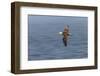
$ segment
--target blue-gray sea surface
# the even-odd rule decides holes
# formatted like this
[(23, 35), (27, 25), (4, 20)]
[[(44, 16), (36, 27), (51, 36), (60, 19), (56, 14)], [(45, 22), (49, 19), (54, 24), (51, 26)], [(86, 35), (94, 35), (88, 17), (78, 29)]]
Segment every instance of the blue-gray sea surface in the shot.
[[(60, 59), (72, 59), (87, 58), (88, 56), (88, 52), (87, 48), (88, 44), (87, 41), (88, 43), (88, 32), (87, 34), (88, 30), (88, 18), (86, 17), (81, 17), (65, 16), (50, 16), (34, 15), (29, 15), (28, 18), (28, 60), (43, 60)], [(65, 47), (62, 40), (63, 36), (59, 34), (59, 32), (63, 32), (64, 28), (67, 25), (69, 25), (69, 30), (71, 34), (71, 37), (70, 35), (68, 40), (68, 44), (67, 48), (66, 45)]]

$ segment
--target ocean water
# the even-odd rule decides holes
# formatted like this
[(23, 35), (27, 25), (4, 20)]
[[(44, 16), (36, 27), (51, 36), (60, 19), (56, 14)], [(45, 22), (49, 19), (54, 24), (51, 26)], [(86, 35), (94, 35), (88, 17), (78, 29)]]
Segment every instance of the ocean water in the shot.
[[(29, 15), (28, 18), (28, 60), (44, 60), (61, 59), (74, 59), (87, 58), (88, 56), (88, 42), (87, 44), (88, 40), (88, 36), (87, 38), (88, 34), (87, 32), (88, 30), (88, 18), (86, 17), (80, 17), (68, 16), (64, 17), (66, 16), (50, 16), (34, 15)], [(63, 32), (64, 28), (67, 25), (69, 25), (69, 30), (71, 34), (71, 36), (69, 36), (68, 40), (68, 44), (67, 48), (66, 45), (65, 47), (62, 40), (63, 36), (59, 34), (59, 32)]]

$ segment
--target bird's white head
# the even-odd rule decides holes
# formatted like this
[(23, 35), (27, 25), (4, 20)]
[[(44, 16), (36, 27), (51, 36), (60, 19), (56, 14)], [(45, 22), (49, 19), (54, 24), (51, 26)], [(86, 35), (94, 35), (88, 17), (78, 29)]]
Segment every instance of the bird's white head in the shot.
[(64, 32), (59, 32), (60, 35), (64, 34), (62, 33)]

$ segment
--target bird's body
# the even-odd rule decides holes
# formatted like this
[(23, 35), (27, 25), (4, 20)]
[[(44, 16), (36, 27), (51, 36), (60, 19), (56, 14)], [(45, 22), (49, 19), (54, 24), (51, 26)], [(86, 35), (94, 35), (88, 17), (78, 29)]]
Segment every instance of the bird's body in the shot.
[(64, 28), (63, 37), (63, 42), (66, 47), (67, 45), (68, 38), (69, 34), (69, 30), (68, 27), (66, 27)]
[(62, 39), (65, 46), (67, 46), (68, 38), (70, 36), (69, 29), (67, 26), (65, 27), (63, 32), (59, 32), (59, 35), (60, 33), (63, 37), (63, 39)]

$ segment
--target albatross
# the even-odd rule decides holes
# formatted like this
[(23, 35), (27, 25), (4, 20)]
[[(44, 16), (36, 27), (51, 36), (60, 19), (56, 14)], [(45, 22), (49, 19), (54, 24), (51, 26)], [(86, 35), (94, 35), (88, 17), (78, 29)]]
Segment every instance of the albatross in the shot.
[(66, 45), (67, 47), (68, 38), (70, 35), (69, 31), (69, 27), (67, 26), (65, 27), (63, 32), (59, 32), (59, 35), (60, 33), (63, 37), (62, 39), (65, 47)]

